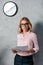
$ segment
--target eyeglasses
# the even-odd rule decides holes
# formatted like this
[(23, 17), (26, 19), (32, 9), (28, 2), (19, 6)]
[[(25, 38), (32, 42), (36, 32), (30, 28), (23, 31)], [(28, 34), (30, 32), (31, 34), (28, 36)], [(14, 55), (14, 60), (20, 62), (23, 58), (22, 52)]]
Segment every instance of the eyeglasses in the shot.
[(22, 26), (28, 25), (28, 23), (21, 23), (21, 27)]

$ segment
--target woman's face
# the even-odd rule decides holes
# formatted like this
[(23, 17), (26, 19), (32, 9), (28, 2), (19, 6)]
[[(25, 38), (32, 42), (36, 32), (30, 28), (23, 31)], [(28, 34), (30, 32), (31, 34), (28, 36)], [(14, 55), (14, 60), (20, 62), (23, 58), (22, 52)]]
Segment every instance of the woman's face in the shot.
[(21, 27), (24, 32), (24, 30), (27, 31), (28, 30), (28, 26), (29, 26), (28, 22), (24, 20), (22, 20), (21, 23)]

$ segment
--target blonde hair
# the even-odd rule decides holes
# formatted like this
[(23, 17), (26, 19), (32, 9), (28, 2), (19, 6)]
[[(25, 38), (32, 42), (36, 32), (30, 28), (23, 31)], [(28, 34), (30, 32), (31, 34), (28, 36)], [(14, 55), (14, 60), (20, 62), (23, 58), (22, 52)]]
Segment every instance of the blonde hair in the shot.
[(28, 22), (29, 23), (28, 28), (28, 30), (32, 31), (32, 25), (30, 21), (27, 17), (23, 17), (20, 21), (18, 27), (18, 32), (20, 33), (24, 32), (23, 31), (21, 27), (21, 22), (24, 20)]

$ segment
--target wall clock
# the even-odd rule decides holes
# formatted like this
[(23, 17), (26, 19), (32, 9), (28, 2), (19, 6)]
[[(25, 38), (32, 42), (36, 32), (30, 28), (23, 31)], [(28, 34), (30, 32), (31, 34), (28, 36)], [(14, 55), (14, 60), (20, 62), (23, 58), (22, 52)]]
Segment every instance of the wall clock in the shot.
[(3, 10), (4, 14), (10, 17), (11, 17), (15, 15), (16, 15), (17, 11), (18, 11), (18, 7), (16, 3), (11, 1), (9, 1), (5, 3), (3, 7)]

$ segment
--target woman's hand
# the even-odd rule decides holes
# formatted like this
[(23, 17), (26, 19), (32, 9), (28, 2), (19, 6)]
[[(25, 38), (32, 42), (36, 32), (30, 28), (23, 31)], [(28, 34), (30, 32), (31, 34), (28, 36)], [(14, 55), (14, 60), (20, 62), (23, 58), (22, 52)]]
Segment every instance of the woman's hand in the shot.
[(12, 50), (13, 53), (16, 53), (22, 51), (20, 50)]
[(33, 48), (28, 50), (27, 50), (24, 52), (33, 53), (35, 52)]
[(12, 50), (13, 53), (17, 53), (17, 51), (16, 50)]

